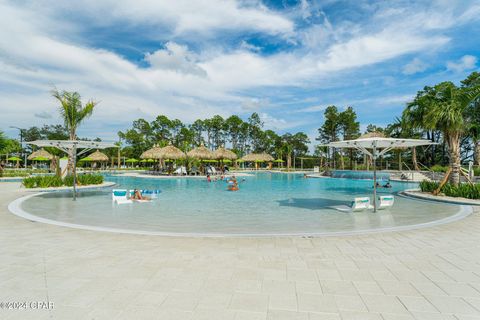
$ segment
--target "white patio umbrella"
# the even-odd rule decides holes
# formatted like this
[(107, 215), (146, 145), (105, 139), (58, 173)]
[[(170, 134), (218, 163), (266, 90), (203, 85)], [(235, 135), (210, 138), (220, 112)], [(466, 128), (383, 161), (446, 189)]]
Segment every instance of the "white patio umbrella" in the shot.
[(324, 146), (339, 148), (354, 148), (371, 157), (373, 161), (374, 180), (373, 197), (374, 212), (376, 212), (376, 198), (377, 194), (376, 177), (376, 159), (392, 149), (399, 148), (404, 148), (436, 144), (438, 144), (429, 140), (418, 139), (389, 138), (376, 136), (371, 136), (363, 137), (353, 140), (334, 141)]
[[(35, 145), (39, 147), (54, 147), (68, 154), (73, 154), (73, 200), (76, 201), (76, 159), (81, 155), (94, 149), (117, 148), (118, 146), (112, 143), (106, 142), (89, 141), (77, 140), (38, 140), (34, 141), (27, 142), (28, 144)], [(82, 150), (77, 153), (77, 149), (84, 149)]]

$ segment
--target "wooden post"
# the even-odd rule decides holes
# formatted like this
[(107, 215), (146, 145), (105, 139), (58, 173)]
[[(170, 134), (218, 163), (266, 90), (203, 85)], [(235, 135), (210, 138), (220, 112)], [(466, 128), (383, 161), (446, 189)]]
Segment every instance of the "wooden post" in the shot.
[(449, 167), (449, 168), (446, 173), (444, 177), (439, 185), (439, 186), (433, 193), (434, 195), (438, 195), (440, 192), (442, 188), (448, 180), (449, 177), (452, 171), (452, 167)]

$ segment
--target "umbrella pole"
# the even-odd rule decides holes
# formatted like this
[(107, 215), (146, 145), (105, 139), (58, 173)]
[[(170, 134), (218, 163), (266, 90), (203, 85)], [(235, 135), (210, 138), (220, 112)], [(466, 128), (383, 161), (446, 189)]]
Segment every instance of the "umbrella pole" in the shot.
[(77, 153), (75, 144), (73, 147), (73, 201), (76, 201), (76, 151)]
[(373, 200), (374, 212), (375, 214), (377, 209), (376, 206), (377, 191), (376, 166), (376, 144), (374, 144), (373, 147), (373, 154), (372, 158), (373, 162), (373, 175), (374, 185)]

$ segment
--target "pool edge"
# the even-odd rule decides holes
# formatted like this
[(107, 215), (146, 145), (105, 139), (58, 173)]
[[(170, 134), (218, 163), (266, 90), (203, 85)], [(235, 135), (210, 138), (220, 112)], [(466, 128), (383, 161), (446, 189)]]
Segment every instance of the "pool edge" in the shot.
[(8, 209), (12, 214), (30, 221), (82, 230), (123, 234), (155, 236), (192, 238), (267, 238), (290, 237), (324, 237), (347, 236), (356, 236), (370, 234), (390, 232), (408, 231), (421, 229), (443, 225), (461, 220), (472, 214), (474, 210), (472, 206), (468, 205), (457, 205), (460, 207), (459, 211), (451, 216), (437, 220), (413, 225), (366, 230), (346, 231), (330, 232), (308, 233), (294, 233), (260, 234), (256, 233), (250, 234), (246, 233), (242, 234), (200, 233), (182, 233), (154, 231), (147, 231), (127, 229), (93, 226), (64, 222), (43, 218), (32, 214), (25, 211), (21, 208), (21, 204), (28, 199), (39, 195), (43, 195), (51, 192), (38, 192), (24, 196), (16, 199), (9, 203)]

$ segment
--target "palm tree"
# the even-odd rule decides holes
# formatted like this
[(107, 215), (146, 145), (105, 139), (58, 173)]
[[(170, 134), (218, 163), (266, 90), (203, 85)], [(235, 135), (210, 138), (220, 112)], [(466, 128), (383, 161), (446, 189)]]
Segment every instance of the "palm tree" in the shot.
[[(427, 129), (427, 136), (429, 136), (429, 129), (433, 130), (436, 129), (435, 125), (430, 122), (429, 115), (433, 107), (436, 93), (435, 88), (426, 86), (424, 89), (418, 92), (415, 98), (412, 102), (408, 103), (406, 109), (403, 111), (401, 121), (402, 137), (411, 138), (421, 138), (423, 132)], [(415, 170), (419, 170), (418, 166), (416, 148), (412, 147), (412, 160)]]
[(430, 128), (435, 127), (442, 131), (443, 135), (448, 147), (449, 152), (450, 168), (449, 172), (443, 182), (446, 182), (449, 177), (451, 184), (458, 185), (460, 181), (460, 172), (461, 168), (460, 159), (460, 141), (462, 136), (468, 127), (466, 122), (468, 108), (475, 99), (480, 96), (480, 86), (476, 86), (471, 88), (458, 88), (451, 82), (443, 82), (435, 86), (436, 92), (435, 100), (426, 118), (426, 123)]
[[(52, 96), (60, 102), (59, 112), (63, 119), (66, 127), (68, 131), (70, 140), (76, 140), (77, 138), (76, 131), (80, 124), (93, 113), (94, 108), (98, 103), (90, 99), (85, 105), (82, 105), (80, 94), (77, 92), (59, 91), (55, 88), (52, 92)], [(70, 150), (68, 156), (68, 162), (67, 169), (70, 174), (73, 170), (73, 150)]]

